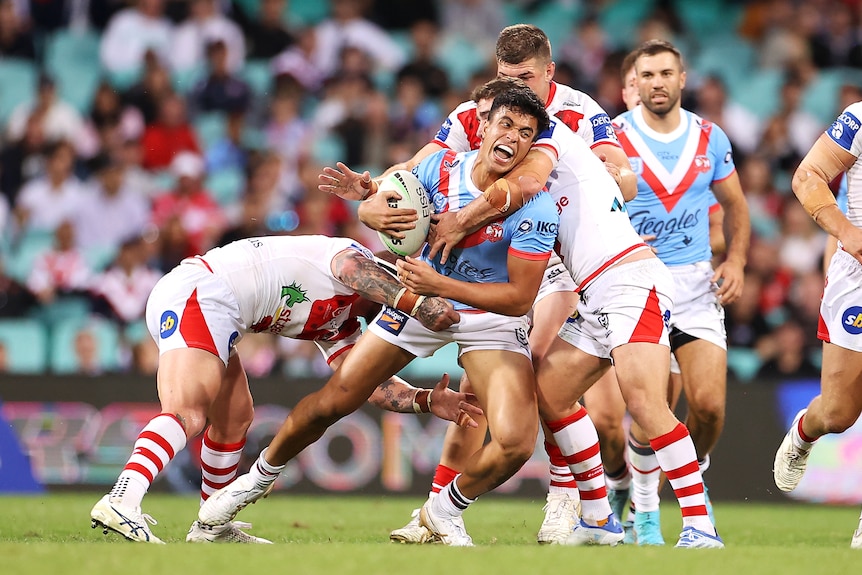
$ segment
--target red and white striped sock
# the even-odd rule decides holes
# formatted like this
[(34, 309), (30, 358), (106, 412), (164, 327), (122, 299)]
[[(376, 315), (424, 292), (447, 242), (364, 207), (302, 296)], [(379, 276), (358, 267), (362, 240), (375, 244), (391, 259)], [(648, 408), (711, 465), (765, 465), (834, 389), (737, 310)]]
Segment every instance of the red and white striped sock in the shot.
[(438, 464), (432, 482), (431, 490), (429, 493), (429, 497), (434, 497), (450, 483), (455, 479), (459, 472), (442, 464)]
[(576, 481), (580, 493), (582, 508), (582, 518), (590, 524), (602, 524), (612, 512), (608, 501), (603, 467), (601, 461), (597, 432), (585, 408), (581, 407), (577, 412), (560, 420), (546, 423), (562, 453)]
[(140, 507), (143, 498), (155, 478), (186, 444), (185, 429), (174, 414), (162, 413), (150, 420), (141, 432), (135, 442), (132, 454), (109, 494), (111, 500), (126, 506)]
[(550, 476), (549, 493), (565, 493), (572, 499), (579, 500), (580, 496), (577, 487), (577, 483), (569, 468), (565, 458), (558, 446), (545, 441), (544, 446), (546, 452), (549, 458), (549, 470)]
[(674, 429), (665, 434), (650, 440), (650, 444), (679, 502), (684, 526), (691, 526), (706, 533), (715, 534), (715, 529), (709, 518), (705, 502), (704, 487), (697, 459), (695, 448), (685, 424), (679, 423)]
[(230, 444), (217, 443), (209, 437), (209, 426), (204, 434), (201, 451), (202, 480), (201, 485), (201, 504), (205, 501), (217, 490), (231, 482), (237, 475), (239, 462), (246, 442), (245, 438), (238, 442)]
[(659, 486), (661, 469), (655, 451), (648, 445), (644, 445), (636, 440), (630, 434), (628, 444), (628, 454), (631, 470), (632, 479), (631, 484), (631, 495), (632, 503), (638, 511), (649, 512), (658, 510), (660, 501), (658, 490)]

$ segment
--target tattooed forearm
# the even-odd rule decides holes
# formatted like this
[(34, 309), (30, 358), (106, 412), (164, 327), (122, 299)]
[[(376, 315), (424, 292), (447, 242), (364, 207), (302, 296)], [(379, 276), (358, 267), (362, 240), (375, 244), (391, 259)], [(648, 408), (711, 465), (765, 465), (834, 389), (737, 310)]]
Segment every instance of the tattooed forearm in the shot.
[(404, 413), (411, 413), (414, 411), (413, 404), (413, 399), (416, 393), (417, 388), (394, 376), (376, 388), (368, 401), (372, 404), (382, 409), (395, 412)]
[(347, 286), (353, 289), (363, 297), (374, 302), (386, 305), (393, 305), (396, 296), (403, 286), (399, 281), (371, 260), (352, 250), (345, 250), (333, 260), (333, 270), (337, 278)]

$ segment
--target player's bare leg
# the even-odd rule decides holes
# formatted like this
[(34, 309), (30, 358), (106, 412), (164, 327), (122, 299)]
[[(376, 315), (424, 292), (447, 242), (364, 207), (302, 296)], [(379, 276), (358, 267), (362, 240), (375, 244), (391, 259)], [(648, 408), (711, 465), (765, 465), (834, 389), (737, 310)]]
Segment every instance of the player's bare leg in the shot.
[(232, 520), (240, 510), (268, 494), (283, 467), (300, 452), (323, 435), (329, 427), (343, 417), (357, 410), (371, 395), (375, 388), (414, 359), (413, 355), (381, 339), (369, 331), (360, 337), (355, 346), (323, 387), (300, 400), (283, 423), (268, 447), (263, 450), (249, 472), (215, 493), (201, 507), (198, 518), (203, 524), (213, 526), (222, 525)]
[(614, 513), (627, 530), (627, 537), (630, 531), (630, 525), (627, 525), (627, 506), (630, 496), (631, 475), (626, 457), (626, 443), (627, 431), (624, 426), (626, 406), (618, 385), (614, 368), (610, 367), (606, 373), (584, 393), (584, 401), (599, 437), (600, 450), (608, 489), (608, 498)]
[[(487, 430), (487, 420), (481, 416), (472, 416), (479, 426), (475, 428), (467, 428), (452, 424), (448, 426), (445, 434), (440, 462), (436, 468), (429, 495), (429, 499), (434, 497), (454, 479), (460, 471), (465, 468), (471, 456), (483, 445)], [(419, 508), (413, 510), (410, 521), (402, 527), (390, 532), (390, 541), (408, 544), (418, 544), (434, 542), (431, 532), (419, 523)], [(460, 391), (466, 393), (473, 393), (472, 387), (465, 373), (460, 380)]]
[[(612, 351), (620, 388), (632, 418), (638, 427), (633, 435), (637, 438), (638, 431), (642, 432), (641, 440), (647, 438), (661, 469), (665, 471), (679, 501), (683, 516), (683, 533), (677, 546), (687, 546), (691, 533), (698, 539), (705, 537), (714, 541), (717, 547), (721, 543), (716, 535), (714, 526), (707, 513), (701, 473), (695, 464), (696, 454), (693, 443), (685, 426), (676, 419), (667, 403), (668, 376), (670, 361), (669, 349), (659, 344), (647, 343), (629, 343), (618, 347)], [(637, 463), (632, 459), (632, 467)]]
[[(573, 530), (580, 516), (580, 499), (575, 480), (549, 429), (543, 424), (544, 446), (549, 459), (549, 469), (550, 473), (549, 490), (543, 510), (545, 514), (537, 536), (538, 544), (558, 544), (563, 542)], [(532, 313), (532, 328), (530, 334), (530, 342), (534, 367), (539, 364), (556, 338), (560, 327), (576, 310), (578, 297), (574, 291), (555, 291), (543, 296), (535, 302)]]
[(538, 364), (537, 375), (540, 415), (550, 429), (576, 480), (581, 498), (581, 517), (576, 527), (564, 543), (572, 545), (594, 544), (615, 545), (623, 540), (623, 529), (613, 514), (608, 501), (604, 474), (600, 454), (598, 436), (589, 415), (579, 402), (581, 395), (610, 368), (610, 362), (588, 354), (556, 337), (542, 363)]
[(810, 402), (807, 408), (799, 412), (776, 454), (773, 471), (776, 486), (783, 491), (790, 491), (796, 488), (804, 474), (808, 457), (817, 440), (824, 435), (843, 432), (855, 423), (862, 412), (862, 354), (824, 341), (821, 377), (821, 393)]
[(463, 512), (477, 497), (494, 489), (515, 474), (532, 455), (538, 430), (538, 415), (536, 405), (535, 379), (530, 359), (521, 353), (498, 350), (478, 350), (461, 355), (461, 360), (488, 422), (490, 441), (474, 454), (465, 468), (437, 497), (426, 502), (420, 513), (420, 520), (441, 542), (451, 545), (470, 546), (473, 542), (459, 520)]
[[(203, 431), (209, 411), (221, 394), (234, 394), (238, 401), (235, 413), (248, 412), (248, 416), (238, 418), (247, 428), (252, 418), (251, 396), (245, 380), (226, 380), (226, 367), (218, 357), (207, 351), (189, 348), (170, 350), (160, 356), (157, 378), (162, 413), (151, 420), (138, 436), (131, 456), (110, 492), (99, 501), (91, 511), (92, 526), (114, 531), (133, 541), (163, 543), (151, 532), (148, 524), (156, 524), (154, 518), (141, 512), (141, 503), (153, 480), (186, 444), (187, 440)], [(238, 440), (245, 434), (244, 428)]]

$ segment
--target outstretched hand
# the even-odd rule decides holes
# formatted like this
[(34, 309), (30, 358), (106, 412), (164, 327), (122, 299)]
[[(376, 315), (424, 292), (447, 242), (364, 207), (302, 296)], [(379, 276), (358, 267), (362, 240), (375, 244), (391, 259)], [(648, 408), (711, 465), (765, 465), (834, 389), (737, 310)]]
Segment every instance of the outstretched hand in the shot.
[(450, 379), (448, 374), (443, 374), (440, 380), (430, 393), (431, 413), (442, 419), (454, 422), (461, 427), (472, 428), (477, 428), (478, 424), (472, 416), (484, 416), (484, 411), (479, 407), (477, 397), (471, 393), (457, 392), (448, 388)]
[(432, 261), (440, 252), (440, 264), (445, 263), (447, 261), (451, 251), (467, 234), (458, 224), (456, 215), (450, 211), (432, 215), (432, 226), (427, 240), (430, 248), (429, 257)]
[(346, 200), (364, 200), (373, 190), (374, 185), (369, 171), (359, 173), (352, 170), (345, 164), (337, 161), (336, 168), (324, 167), (322, 172), (318, 177), (319, 182), (318, 189), (324, 192), (334, 194)]

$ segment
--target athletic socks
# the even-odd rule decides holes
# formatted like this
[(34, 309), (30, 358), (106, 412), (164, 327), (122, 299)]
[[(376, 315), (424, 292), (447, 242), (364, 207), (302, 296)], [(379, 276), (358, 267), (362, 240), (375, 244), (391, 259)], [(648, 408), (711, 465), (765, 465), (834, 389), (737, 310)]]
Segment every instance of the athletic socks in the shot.
[(155, 478), (186, 444), (186, 436), (184, 428), (175, 415), (163, 413), (150, 420), (138, 436), (134, 444), (133, 452), (109, 494), (110, 500), (125, 506), (139, 508), (143, 498)]
[(229, 444), (218, 443), (212, 440), (209, 435), (210, 428), (208, 427), (203, 436), (201, 455), (202, 481), (201, 486), (201, 503), (207, 500), (212, 493), (228, 484), (236, 477), (241, 456), (246, 442), (244, 437), (240, 442)]
[(704, 487), (693, 442), (685, 425), (680, 423), (670, 432), (650, 440), (650, 444), (679, 502), (684, 526), (690, 526), (707, 533), (715, 535), (714, 526), (709, 518), (705, 502)]
[(577, 483), (580, 494), (582, 509), (582, 518), (589, 523), (595, 525), (602, 524), (612, 512), (608, 500), (603, 467), (601, 462), (597, 432), (585, 408), (581, 407), (573, 414), (560, 420), (546, 422)]

